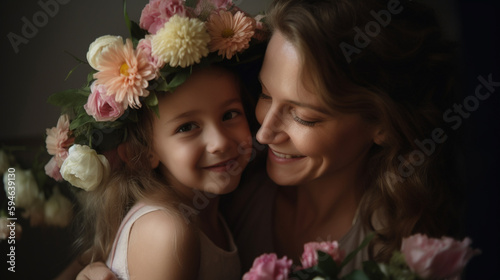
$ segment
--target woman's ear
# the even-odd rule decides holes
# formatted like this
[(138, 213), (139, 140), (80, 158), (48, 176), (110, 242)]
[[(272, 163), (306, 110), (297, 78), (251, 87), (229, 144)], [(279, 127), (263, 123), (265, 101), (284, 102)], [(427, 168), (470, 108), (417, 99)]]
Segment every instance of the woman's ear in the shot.
[(384, 146), (382, 145), (385, 144), (387, 139), (386, 132), (386, 130), (380, 127), (379, 127), (375, 130), (375, 134), (373, 139), (374, 143), (380, 146)]

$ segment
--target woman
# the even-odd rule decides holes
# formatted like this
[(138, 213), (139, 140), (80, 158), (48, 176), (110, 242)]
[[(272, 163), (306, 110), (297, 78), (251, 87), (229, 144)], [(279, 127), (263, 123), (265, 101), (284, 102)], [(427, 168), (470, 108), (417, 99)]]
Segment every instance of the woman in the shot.
[[(303, 250), (303, 244), (310, 241), (339, 240), (340, 246), (348, 252), (358, 246), (368, 232), (375, 231), (377, 235), (369, 248), (358, 255), (352, 265), (357, 267), (368, 258), (386, 262), (394, 249), (399, 249), (402, 238), (416, 232), (437, 236), (454, 233), (456, 223), (450, 184), (444, 180), (447, 170), (443, 159), (451, 136), (444, 126), (440, 111), (446, 108), (446, 99), (450, 91), (452, 58), (449, 44), (443, 41), (432, 11), (410, 1), (345, 0), (326, 1), (278, 0), (272, 3), (267, 16), (267, 21), (273, 32), (260, 74), (262, 90), (256, 109), (257, 118), (261, 125), (256, 137), (258, 142), (267, 146), (265, 164), (268, 177), (263, 170), (264, 163), (257, 158), (242, 179), (242, 185), (226, 202), (226, 215), (240, 251), (243, 272), (249, 269), (254, 258), (263, 253), (273, 252), (298, 260)], [(92, 273), (89, 266), (81, 275)]]
[(451, 206), (451, 190), (445, 181), (444, 146), (450, 144), (441, 119), (440, 110), (450, 92), (451, 64), (450, 46), (442, 40), (435, 19), (429, 10), (413, 2), (358, 0), (316, 1), (278, 0), (273, 2), (267, 16), (273, 35), (269, 43), (260, 76), (262, 91), (256, 109), (256, 115), (261, 126), (256, 137), (259, 143), (268, 145), (266, 164), (268, 179), (264, 174), (242, 179), (243, 186), (238, 189), (227, 211), (241, 256), (244, 270), (250, 267), (254, 258), (263, 253), (276, 252), (279, 256), (286, 255), (297, 262), (307, 241), (338, 240), (342, 248), (349, 252), (355, 249), (370, 231), (378, 233), (368, 249), (362, 252), (351, 265), (359, 268), (362, 261), (371, 258), (386, 262), (393, 251), (400, 248), (402, 238), (417, 232), (439, 237), (444, 234), (453, 234), (457, 210)]

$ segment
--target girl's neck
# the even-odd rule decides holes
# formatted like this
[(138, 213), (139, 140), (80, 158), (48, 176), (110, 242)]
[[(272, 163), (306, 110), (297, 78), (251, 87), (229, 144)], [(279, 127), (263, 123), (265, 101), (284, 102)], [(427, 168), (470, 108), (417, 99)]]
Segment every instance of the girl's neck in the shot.
[(218, 205), (219, 201), (219, 196), (209, 199), (208, 205), (204, 208), (199, 210), (199, 220), (200, 230), (216, 245), (223, 250), (230, 251), (229, 237), (228, 237), (224, 226), (222, 222), (219, 217)]

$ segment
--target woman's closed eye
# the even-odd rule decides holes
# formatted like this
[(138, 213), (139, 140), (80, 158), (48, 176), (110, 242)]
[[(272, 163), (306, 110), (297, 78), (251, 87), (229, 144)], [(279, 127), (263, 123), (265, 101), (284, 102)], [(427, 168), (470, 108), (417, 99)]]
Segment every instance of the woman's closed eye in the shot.
[(308, 126), (310, 127), (314, 126), (317, 122), (318, 121), (309, 121), (299, 117), (294, 111), (291, 111), (291, 113), (293, 120), (302, 125)]
[(178, 133), (183, 133), (191, 131), (199, 127), (199, 126), (194, 123), (187, 123), (180, 125), (176, 130), (175, 132)]
[(271, 96), (268, 95), (264, 93), (260, 93), (259, 98), (260, 99), (264, 99), (268, 100), (272, 99)]

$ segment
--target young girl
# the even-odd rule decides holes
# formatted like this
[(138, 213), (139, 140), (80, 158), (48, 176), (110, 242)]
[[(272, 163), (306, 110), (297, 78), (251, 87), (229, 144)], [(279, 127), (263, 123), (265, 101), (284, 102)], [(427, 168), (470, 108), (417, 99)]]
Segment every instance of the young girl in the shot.
[[(251, 141), (250, 133), (242, 103), (239, 86), (235, 81), (235, 76), (220, 68), (212, 67), (198, 70), (191, 75), (188, 80), (174, 91), (159, 98), (159, 119), (150, 110), (141, 110), (138, 123), (129, 127), (128, 140), (119, 147), (120, 158), (125, 162), (111, 176), (110, 182), (89, 194), (86, 200), (89, 207), (86, 218), (94, 220), (98, 216), (95, 232), (89, 232), (97, 238), (109, 237), (101, 241), (105, 248), (92, 248), (97, 256), (107, 256), (107, 265), (122, 279), (194, 279), (237, 278), (240, 272), (239, 261), (236, 248), (223, 219), (218, 213), (218, 195), (233, 191), (239, 182), (241, 172), (249, 160), (249, 153), (244, 152)], [(116, 218), (123, 214), (126, 205), (133, 205), (116, 231)], [(110, 237), (117, 233), (112, 247)], [(98, 197), (102, 204), (96, 205)]]
[[(79, 195), (82, 210), (77, 224), (82, 233), (77, 243), (85, 258), (106, 263), (120, 279), (236, 279), (241, 275), (239, 257), (231, 234), (218, 210), (218, 195), (233, 191), (239, 183), (241, 172), (250, 160), (252, 140), (243, 101), (244, 85), (233, 72), (242, 67), (233, 67), (235, 62), (255, 60), (256, 52), (245, 58), (256, 26), (255, 21), (228, 3), (200, 1), (199, 7), (188, 7), (179, 1), (165, 19), (163, 7), (158, 1), (153, 1), (144, 8), (140, 26), (152, 33), (140, 40), (135, 47), (130, 39), (125, 42), (119, 37), (103, 36), (91, 44), (87, 57), (89, 63), (96, 71), (92, 85), (68, 97), (66, 92), (51, 99), (65, 108), (73, 107), (71, 125), (66, 114), (55, 131), (64, 136), (46, 142), (58, 142), (52, 150), (54, 157), (47, 169), (54, 167), (53, 177), (59, 173), (65, 180), (87, 191)], [(85, 106), (78, 106), (81, 98), (88, 89), (91, 93)], [(221, 32), (234, 34), (237, 38), (222, 36)]]

